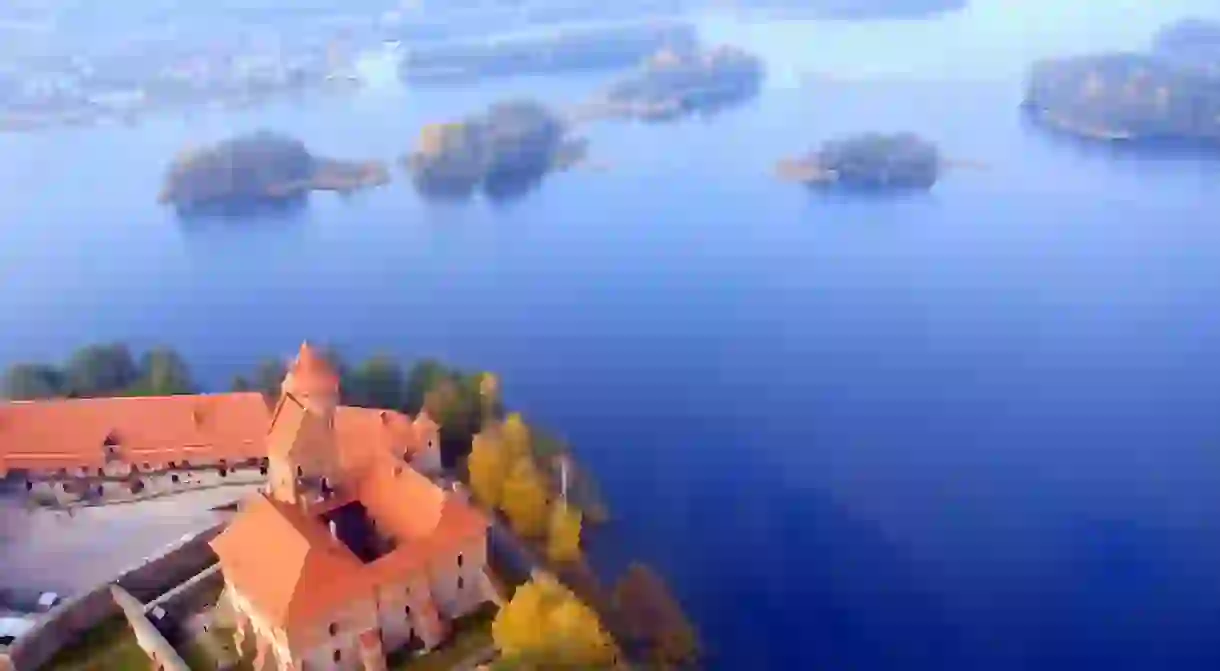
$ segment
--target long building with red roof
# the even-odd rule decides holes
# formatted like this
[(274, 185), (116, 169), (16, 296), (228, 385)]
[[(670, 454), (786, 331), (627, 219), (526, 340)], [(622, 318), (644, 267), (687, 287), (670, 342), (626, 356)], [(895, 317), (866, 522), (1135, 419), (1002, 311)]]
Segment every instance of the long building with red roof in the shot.
[[(115, 478), (140, 473), (203, 467), (228, 468), (259, 465), (265, 470), (271, 411), (262, 395), (256, 391), (220, 394), (15, 401), (0, 403), (0, 478), (15, 470), (25, 473), (30, 487), (34, 482), (83, 477)], [(334, 411), (335, 430), (343, 444), (365, 442), (377, 444), (411, 462), (418, 471), (433, 472), (440, 468), (438, 426), (424, 414), (413, 419), (397, 411), (339, 406)], [(289, 376), (326, 363), (306, 343), (293, 363)]]

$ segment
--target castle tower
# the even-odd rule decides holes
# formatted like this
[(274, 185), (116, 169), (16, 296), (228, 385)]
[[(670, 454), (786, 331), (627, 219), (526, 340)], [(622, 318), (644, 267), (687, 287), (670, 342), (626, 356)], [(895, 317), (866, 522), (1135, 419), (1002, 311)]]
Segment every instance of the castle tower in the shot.
[(334, 412), (339, 400), (339, 377), (325, 357), (316, 352), (307, 342), (303, 342), (296, 358), (291, 365), (281, 386), (282, 393), (290, 395), (302, 402), (310, 411), (326, 419), (328, 424), (333, 425)]
[(339, 399), (339, 378), (331, 365), (307, 343), (303, 343), (282, 384), (282, 394), (275, 410), (268, 436), (268, 489), (273, 498), (288, 503), (305, 506), (323, 499), (343, 487), (340, 459), (334, 437), (334, 415)]

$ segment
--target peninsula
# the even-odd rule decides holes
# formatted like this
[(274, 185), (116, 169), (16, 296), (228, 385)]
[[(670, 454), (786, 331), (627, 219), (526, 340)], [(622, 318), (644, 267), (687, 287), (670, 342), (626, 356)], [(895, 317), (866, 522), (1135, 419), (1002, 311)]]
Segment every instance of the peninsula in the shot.
[(641, 60), (663, 48), (688, 49), (696, 43), (696, 30), (688, 22), (668, 20), (619, 25), (526, 32), (494, 38), (467, 39), (417, 45), (407, 49), (400, 62), (399, 75), (404, 83), (415, 86), (469, 82), (485, 78), (578, 71), (593, 71), (630, 68)]
[(823, 143), (819, 148), (803, 156), (780, 161), (776, 167), (777, 175), (782, 179), (793, 181), (812, 187), (836, 187), (865, 190), (929, 190), (937, 181), (944, 166), (940, 153), (935, 145), (911, 133), (885, 134), (867, 133)]
[(650, 57), (638, 71), (613, 84), (601, 97), (590, 104), (585, 115), (593, 117), (604, 116), (635, 118), (647, 121), (672, 120), (698, 113), (707, 114), (745, 101), (756, 95), (765, 76), (765, 69), (760, 59), (742, 50), (728, 46), (720, 46), (707, 50), (663, 50)]
[(1048, 128), (1090, 140), (1141, 144), (1164, 143), (1215, 146), (1220, 139), (1220, 24), (1197, 20), (1191, 20), (1169, 25), (1159, 32), (1149, 53), (1118, 52), (1044, 60), (1032, 65), (1022, 105), (1033, 120)]
[(301, 141), (267, 131), (260, 131), (223, 141), (213, 146), (182, 152), (169, 167), (158, 202), (175, 206), (180, 213), (239, 213), (263, 206), (301, 200), (314, 190), (347, 192), (383, 184), (389, 180), (388, 168), (381, 162), (349, 162), (313, 156)]
[(471, 196), (478, 188), (493, 197), (532, 187), (551, 171), (567, 167), (582, 159), (586, 148), (583, 140), (568, 137), (565, 122), (542, 105), (531, 101), (512, 101), (495, 104), (483, 114), (455, 122), (428, 125), (423, 129), (415, 149), (403, 159), (403, 165), (411, 174), (416, 187), (426, 195)]

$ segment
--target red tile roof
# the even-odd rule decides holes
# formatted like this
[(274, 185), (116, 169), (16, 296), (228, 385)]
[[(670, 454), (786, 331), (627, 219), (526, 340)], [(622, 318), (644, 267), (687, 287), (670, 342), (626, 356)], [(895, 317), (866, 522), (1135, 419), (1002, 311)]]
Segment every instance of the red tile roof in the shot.
[[(483, 515), (456, 496), (439, 487), (384, 448), (390, 435), (414, 435), (413, 422), (396, 413), (349, 408), (337, 412), (331, 439), (313, 433), (320, 427), (331, 429), (287, 393), (277, 407), (276, 418), (269, 433), (269, 454), (288, 454), (295, 450), (336, 449), (343, 472), (337, 496), (319, 506), (292, 506), (261, 495), (212, 543), (227, 578), (273, 624), (284, 627), (290, 638), (310, 636), (310, 624), (348, 601), (372, 597), (378, 584), (400, 584), (438, 559), (448, 562), (465, 546), (485, 537), (489, 522)], [(366, 564), (331, 535), (321, 515), (354, 501), (359, 501), (378, 531), (394, 541), (394, 549)]]
[(214, 462), (221, 459), (236, 461), (265, 455), (264, 438), (269, 419), (266, 403), (260, 393), (251, 393), (54, 400), (4, 403), (0, 407), (0, 470), (17, 469), (47, 470), (78, 467), (101, 467), (106, 459), (105, 444), (109, 436), (115, 444), (116, 456), (123, 461), (139, 465), (145, 462), (164, 464), (171, 461)]

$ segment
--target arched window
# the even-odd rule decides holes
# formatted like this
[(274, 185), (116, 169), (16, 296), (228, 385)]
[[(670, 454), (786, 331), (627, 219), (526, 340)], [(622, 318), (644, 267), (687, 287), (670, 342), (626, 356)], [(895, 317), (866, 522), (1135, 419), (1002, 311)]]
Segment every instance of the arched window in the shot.
[(464, 562), (464, 558), (462, 553), (458, 553), (457, 558), (457, 565), (458, 567), (462, 567)]
[(464, 585), (464, 578), (460, 576), (457, 579), (457, 589), (459, 590), (463, 589)]
[(336, 663), (340, 661), (341, 659), (341, 651), (336, 649), (333, 654), (333, 659)]
[(337, 634), (338, 628), (337, 623), (330, 623), (328, 629), (329, 635), (334, 636)]
[(103, 468), (98, 468), (97, 470), (96, 468), (97, 477), (104, 477), (105, 473)]
[(405, 605), (407, 606), (404, 606), (404, 615), (408, 617), (409, 617), (411, 613), (411, 609), (409, 605)]
[(301, 466), (297, 466), (296, 469), (296, 473), (298, 478), (303, 477), (303, 469)]

